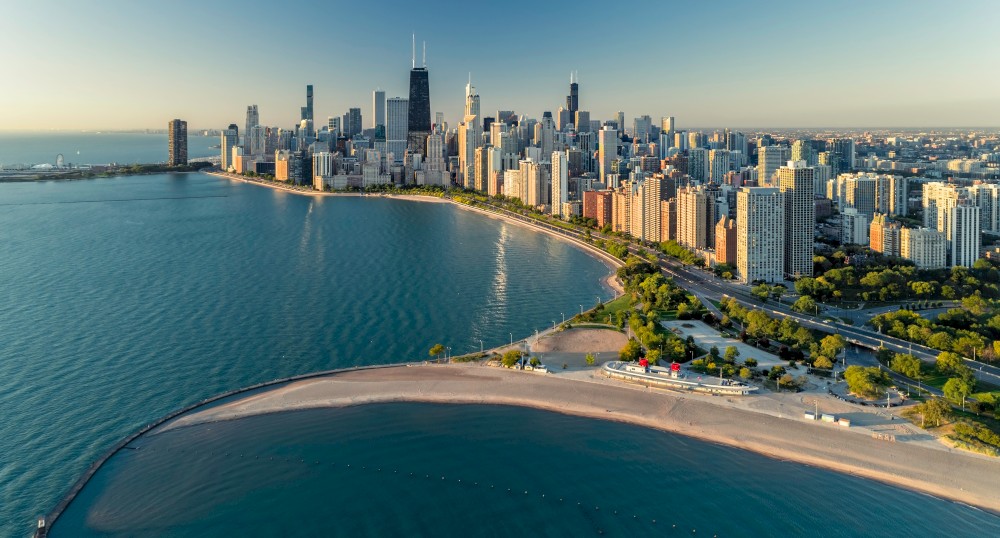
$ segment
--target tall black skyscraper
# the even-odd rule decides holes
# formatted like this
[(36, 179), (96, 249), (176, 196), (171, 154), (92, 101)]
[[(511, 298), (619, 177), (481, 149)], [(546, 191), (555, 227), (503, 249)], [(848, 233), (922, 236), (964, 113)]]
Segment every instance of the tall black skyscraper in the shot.
[(307, 85), (306, 90), (306, 106), (301, 108), (301, 115), (300, 119), (305, 120), (314, 121), (313, 110), (313, 85)]
[(410, 75), (408, 114), (408, 141), (407, 148), (413, 153), (425, 154), (426, 137), (430, 135), (431, 129), (431, 121), (428, 72), (426, 66), (426, 46), (424, 50), (423, 67), (415, 67), (415, 47), (414, 45), (413, 64)]
[(566, 108), (571, 113), (570, 117), (575, 118), (576, 113), (579, 109), (579, 105), (578, 84), (573, 73), (571, 73), (570, 93), (566, 99)]

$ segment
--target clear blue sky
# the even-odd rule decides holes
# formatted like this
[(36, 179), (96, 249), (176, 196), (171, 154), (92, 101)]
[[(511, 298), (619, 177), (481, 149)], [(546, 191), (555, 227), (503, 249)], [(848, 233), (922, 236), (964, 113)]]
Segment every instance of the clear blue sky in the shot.
[(373, 88), (379, 86), (390, 96), (407, 96), (411, 32), (419, 42), (427, 40), (432, 107), (454, 125), (461, 115), (466, 80), (470, 70), (485, 113), (507, 108), (536, 117), (564, 103), (570, 70), (579, 71), (581, 108), (602, 120), (622, 109), (629, 125), (635, 115), (676, 115), (678, 126), (1000, 126), (1000, 0), (942, 2), (925, 0), (724, 2), (720, 1), (472, 1), (434, 2), (385, 0), (378, 2), (338, 1), (177, 0), (170, 2), (47, 0), (10, 0), (1, 8), (4, 84), (0, 85), (0, 129), (65, 129), (163, 128), (171, 117), (185, 118), (193, 129), (243, 123), (246, 105), (258, 103), (263, 124), (290, 127), (297, 121), (306, 83), (314, 84), (317, 122), (360, 105), (367, 125)]

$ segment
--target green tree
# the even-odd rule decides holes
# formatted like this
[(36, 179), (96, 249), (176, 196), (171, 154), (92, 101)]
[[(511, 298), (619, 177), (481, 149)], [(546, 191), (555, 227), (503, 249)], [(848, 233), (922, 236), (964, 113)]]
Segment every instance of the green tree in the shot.
[(596, 357), (591, 353), (587, 353), (585, 357), (586, 364), (589, 366), (593, 366), (596, 362)]
[(521, 354), (520, 350), (510, 350), (504, 353), (502, 357), (501, 361), (503, 365), (509, 368), (515, 366), (521, 358)]
[(912, 379), (920, 379), (921, 375), (921, 361), (916, 357), (910, 354), (906, 354), (896, 353), (893, 357), (889, 365), (891, 369), (903, 375)]
[(649, 364), (654, 365), (658, 364), (661, 357), (661, 353), (659, 349), (653, 348), (655, 349), (649, 349), (646, 354), (646, 358), (649, 362)]
[(848, 367), (844, 373), (844, 377), (847, 382), (850, 392), (866, 398), (875, 398), (879, 396), (879, 387), (888, 385), (889, 381), (888, 375), (876, 367), (864, 367), (853, 365)]
[(801, 295), (791, 306), (792, 310), (806, 314), (817, 314), (818, 310), (818, 305), (814, 299), (807, 295)]
[(438, 343), (431, 347), (429, 351), (429, 356), (440, 356), (446, 349), (442, 344)]
[(736, 346), (731, 345), (726, 347), (723, 356), (723, 360), (727, 363), (731, 364), (735, 363), (736, 359), (740, 354)]
[(828, 370), (833, 368), (833, 363), (830, 359), (823, 355), (817, 357), (813, 363), (813, 367), (819, 369), (826, 369)]
[(641, 345), (635, 338), (630, 338), (624, 347), (619, 351), (619, 360), (624, 361), (635, 361), (639, 359), (641, 352)]
[(929, 424), (936, 426), (940, 426), (942, 422), (950, 420), (953, 416), (951, 406), (948, 402), (941, 398), (932, 398), (914, 407), (910, 414), (919, 414), (921, 417), (921, 427), (925, 427)]
[(541, 361), (536, 357), (532, 356), (529, 362), (529, 364), (534, 367), (541, 365)]
[(746, 358), (744, 362), (745, 367), (754, 368), (758, 366), (758, 362), (756, 359), (752, 358)]
[(964, 366), (963, 362), (960, 356), (956, 353), (946, 351), (939, 354), (936, 359), (936, 367), (939, 373), (945, 375), (956, 374), (960, 372)]
[(746, 367), (742, 367), (739, 371), (739, 377), (743, 379), (749, 379), (752, 375), (752, 373), (750, 369)]
[(820, 354), (835, 359), (846, 346), (846, 340), (839, 334), (825, 336), (820, 342), (819, 347)]
[(965, 379), (959, 378), (951, 378), (943, 385), (943, 392), (946, 397), (953, 402), (958, 403), (964, 403), (965, 399), (971, 394), (973, 389)]
[(771, 287), (766, 284), (760, 284), (751, 288), (751, 294), (760, 299), (764, 302), (771, 294)]

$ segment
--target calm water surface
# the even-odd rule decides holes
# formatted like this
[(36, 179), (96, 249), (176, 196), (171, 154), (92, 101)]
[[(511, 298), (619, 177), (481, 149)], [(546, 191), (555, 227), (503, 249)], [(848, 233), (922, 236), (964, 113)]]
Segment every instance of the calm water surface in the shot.
[[(63, 154), (65, 164), (106, 164), (113, 163), (126, 164), (167, 162), (167, 134), (50, 132), (8, 133), (0, 132), (0, 165), (6, 166), (20, 164), (32, 165), (45, 164), (56, 165), (57, 154)], [(220, 149), (210, 147), (221, 143), (219, 137), (203, 137), (189, 131), (188, 154), (190, 159), (217, 155)]]
[(91, 461), (119, 439), (168, 411), (230, 389), (300, 373), (356, 365), (422, 360), (437, 341), (459, 353), (494, 346), (529, 333), (612, 294), (599, 281), (610, 272), (601, 262), (559, 240), (447, 205), (372, 198), (309, 198), (193, 173), (61, 182), (0, 184), (0, 410), (0, 536), (22, 536), (30, 531), (33, 517), (49, 510)]
[(981, 511), (869, 481), (629, 425), (565, 416), (544, 411), (497, 406), (415, 404), (377, 404), (344, 409), (322, 409), (266, 415), (175, 430), (141, 439), (105, 466), (54, 528), (54, 537), (141, 536), (598, 536), (987, 536), (1000, 536), (1000, 518)]

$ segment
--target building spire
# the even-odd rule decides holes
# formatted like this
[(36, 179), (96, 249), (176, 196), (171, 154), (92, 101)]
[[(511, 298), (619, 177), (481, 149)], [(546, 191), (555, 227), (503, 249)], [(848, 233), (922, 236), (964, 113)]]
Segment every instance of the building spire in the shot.
[(427, 67), (426, 58), (426, 41), (423, 41), (423, 67), (425, 68)]
[(411, 35), (412, 40), (411, 53), (411, 67), (415, 69), (415, 33)]

